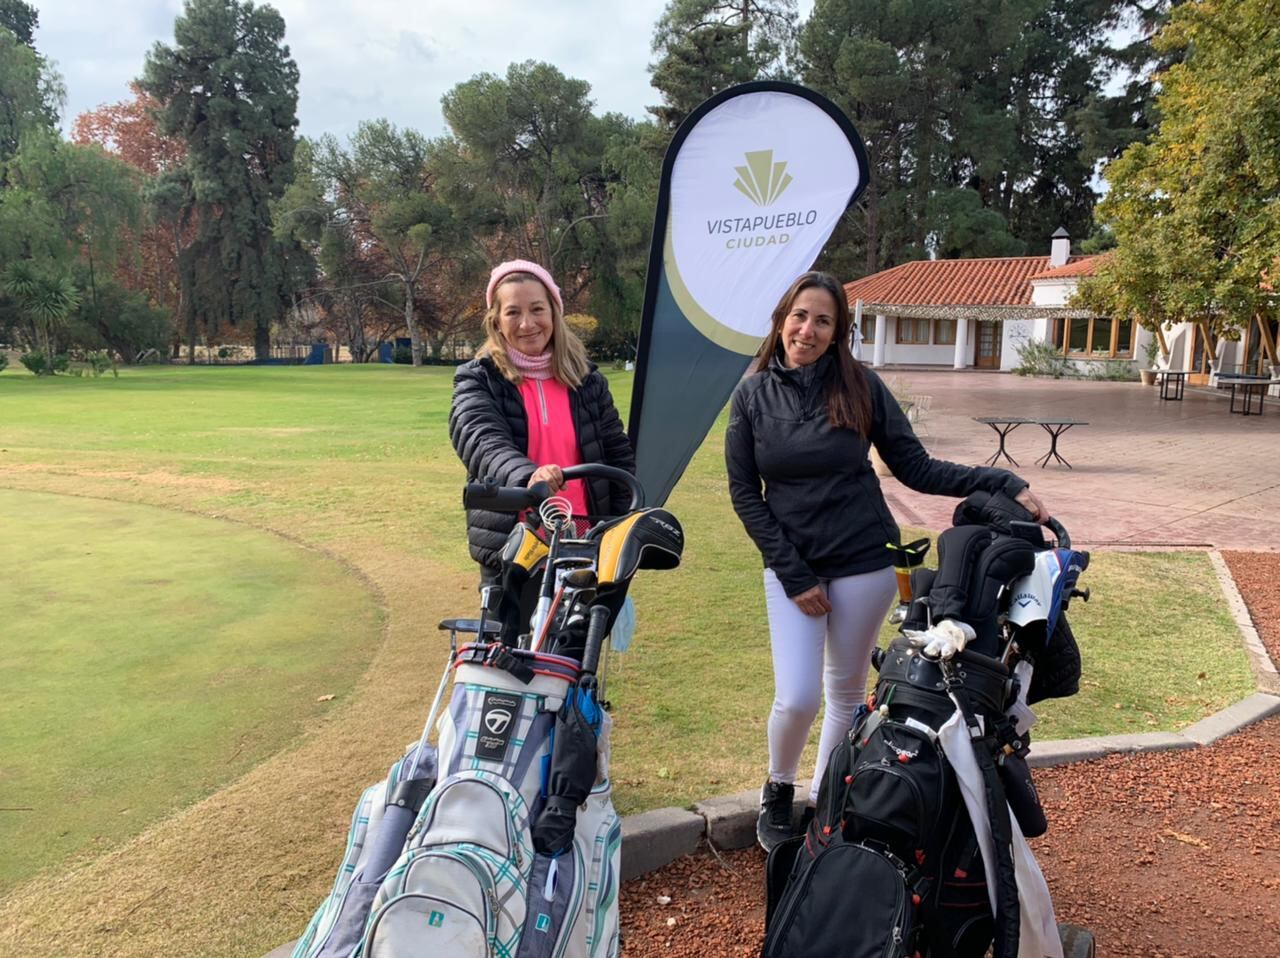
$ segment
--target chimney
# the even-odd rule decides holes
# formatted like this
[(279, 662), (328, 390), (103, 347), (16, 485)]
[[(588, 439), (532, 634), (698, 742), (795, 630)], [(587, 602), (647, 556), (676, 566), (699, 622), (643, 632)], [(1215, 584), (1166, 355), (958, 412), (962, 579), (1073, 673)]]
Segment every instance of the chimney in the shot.
[(1070, 255), (1070, 236), (1065, 227), (1061, 226), (1051, 235), (1051, 247), (1049, 261), (1050, 268), (1066, 265)]

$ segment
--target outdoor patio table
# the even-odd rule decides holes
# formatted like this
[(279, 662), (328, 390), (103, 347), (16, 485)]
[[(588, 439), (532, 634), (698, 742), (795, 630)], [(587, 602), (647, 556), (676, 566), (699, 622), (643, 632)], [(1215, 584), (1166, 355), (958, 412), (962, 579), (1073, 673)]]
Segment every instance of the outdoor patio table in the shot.
[(1007, 461), (1015, 466), (1019, 465), (1009, 454), (1006, 448), (1006, 439), (1009, 433), (1020, 425), (1035, 421), (1021, 417), (973, 417), (974, 421), (986, 424), (996, 432), (999, 438), (999, 447), (995, 454), (983, 464), (994, 465), (1003, 456)]
[(1160, 398), (1163, 400), (1182, 401), (1184, 393), (1185, 383), (1189, 370), (1155, 369), (1154, 374), (1161, 378), (1160, 391)]
[[(1231, 387), (1231, 394), (1229, 412), (1244, 415), (1261, 415), (1264, 410), (1264, 400), (1267, 389), (1276, 382), (1270, 376), (1237, 374), (1226, 376), (1219, 376), (1217, 381), (1219, 385), (1227, 385)], [(1241, 390), (1242, 403), (1239, 409), (1236, 404), (1237, 388)], [(1253, 397), (1257, 398), (1257, 409), (1253, 409)]]
[(1044, 469), (1051, 457), (1062, 463), (1071, 469), (1071, 464), (1057, 452), (1057, 446), (1060, 435), (1073, 426), (1081, 426), (1088, 425), (1087, 421), (1071, 419), (1056, 419), (1039, 418), (1032, 420), (1042, 426), (1051, 438), (1051, 445), (1048, 453), (1035, 461)]

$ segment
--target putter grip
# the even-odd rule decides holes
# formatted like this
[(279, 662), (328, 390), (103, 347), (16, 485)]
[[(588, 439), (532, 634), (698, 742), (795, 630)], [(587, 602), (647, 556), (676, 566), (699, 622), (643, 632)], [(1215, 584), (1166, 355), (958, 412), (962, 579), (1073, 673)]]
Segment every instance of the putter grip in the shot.
[(584, 648), (582, 663), (582, 674), (594, 674), (597, 668), (609, 617), (609, 609), (602, 605), (596, 605), (591, 608), (588, 630)]

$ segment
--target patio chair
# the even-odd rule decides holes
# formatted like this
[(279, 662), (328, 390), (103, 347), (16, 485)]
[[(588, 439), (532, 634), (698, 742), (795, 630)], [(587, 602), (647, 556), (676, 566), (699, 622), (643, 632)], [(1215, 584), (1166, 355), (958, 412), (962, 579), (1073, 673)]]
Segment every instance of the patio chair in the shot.
[(932, 395), (912, 395), (906, 398), (912, 403), (907, 412), (908, 418), (917, 434), (929, 435), (926, 423), (927, 415), (931, 407)]

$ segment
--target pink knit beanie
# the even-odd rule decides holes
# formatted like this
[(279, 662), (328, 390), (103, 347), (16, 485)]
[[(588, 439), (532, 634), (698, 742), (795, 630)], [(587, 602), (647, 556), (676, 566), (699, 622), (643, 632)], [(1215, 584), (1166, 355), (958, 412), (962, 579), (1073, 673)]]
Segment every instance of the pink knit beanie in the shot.
[(546, 269), (533, 262), (519, 259), (502, 263), (492, 270), (486, 290), (486, 307), (492, 307), (495, 289), (503, 278), (513, 273), (522, 272), (533, 275), (545, 286), (560, 312), (563, 313), (563, 305), (560, 290)]

